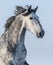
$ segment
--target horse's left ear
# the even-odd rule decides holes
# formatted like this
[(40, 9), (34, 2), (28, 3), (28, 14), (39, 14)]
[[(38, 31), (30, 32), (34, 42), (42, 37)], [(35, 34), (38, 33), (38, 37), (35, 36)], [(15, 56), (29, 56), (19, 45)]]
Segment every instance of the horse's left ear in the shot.
[(35, 12), (35, 14), (38, 8), (38, 6), (34, 9)]

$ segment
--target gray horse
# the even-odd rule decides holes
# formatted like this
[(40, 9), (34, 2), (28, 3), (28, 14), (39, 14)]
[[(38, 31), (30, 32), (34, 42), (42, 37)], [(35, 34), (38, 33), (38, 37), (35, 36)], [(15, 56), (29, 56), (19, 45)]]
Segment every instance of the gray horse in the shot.
[(16, 6), (16, 9), (15, 16), (11, 16), (10, 19), (9, 17), (5, 25), (5, 31), (2, 35), (0, 39), (0, 65), (28, 65), (27, 61), (26, 60), (26, 56), (27, 52), (25, 47), (24, 42), (26, 30), (29, 30), (30, 31), (39, 38), (43, 38), (44, 34), (44, 31), (39, 21), (39, 18), (36, 14), (36, 12), (38, 8), (38, 5), (36, 8), (32, 9), (31, 6), (27, 6), (27, 8), (24, 8), (20, 6)]

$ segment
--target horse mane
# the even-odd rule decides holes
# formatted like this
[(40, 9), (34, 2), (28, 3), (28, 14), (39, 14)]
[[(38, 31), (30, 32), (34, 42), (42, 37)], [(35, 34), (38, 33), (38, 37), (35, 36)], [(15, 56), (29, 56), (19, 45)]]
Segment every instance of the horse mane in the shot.
[(20, 14), (26, 12), (24, 11), (28, 10), (20, 6), (16, 6), (15, 14), (16, 16)]
[(16, 16), (12, 16), (8, 18), (6, 23), (5, 26), (5, 31), (9, 28), (15, 19)]

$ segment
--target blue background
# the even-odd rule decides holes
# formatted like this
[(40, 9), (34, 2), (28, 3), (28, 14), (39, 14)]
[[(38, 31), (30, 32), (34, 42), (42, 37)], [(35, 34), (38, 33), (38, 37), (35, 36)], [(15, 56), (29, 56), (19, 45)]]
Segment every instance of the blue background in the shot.
[(27, 31), (25, 39), (25, 45), (27, 49), (28, 53), (27, 54), (27, 58), (26, 59), (30, 65), (53, 65), (53, 0), (0, 0), (0, 37), (1, 35), (4, 31), (4, 25), (6, 22), (7, 18), (13, 15), (14, 15), (15, 6), (18, 5), (24, 6), (27, 5), (33, 5), (31, 6), (36, 7), (38, 4), (39, 7), (37, 13), (38, 17), (39, 15), (40, 21), (45, 31), (45, 35), (43, 39), (39, 39), (31, 33), (32, 32)]

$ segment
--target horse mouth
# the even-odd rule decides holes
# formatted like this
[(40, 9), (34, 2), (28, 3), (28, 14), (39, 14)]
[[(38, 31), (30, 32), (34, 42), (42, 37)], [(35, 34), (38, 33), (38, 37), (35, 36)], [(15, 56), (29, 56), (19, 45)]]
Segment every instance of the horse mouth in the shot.
[(43, 38), (43, 36), (38, 36), (37, 34), (37, 38)]

